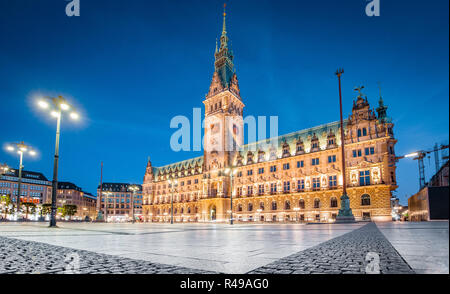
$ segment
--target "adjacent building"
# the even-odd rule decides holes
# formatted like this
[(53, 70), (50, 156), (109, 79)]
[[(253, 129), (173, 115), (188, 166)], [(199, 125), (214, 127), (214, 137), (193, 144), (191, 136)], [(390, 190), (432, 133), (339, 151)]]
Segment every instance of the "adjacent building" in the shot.
[[(339, 208), (342, 193), (341, 146), (343, 140), (346, 146), (347, 179), (350, 204), (356, 219), (391, 221), (391, 192), (397, 188), (394, 126), (387, 114), (387, 107), (380, 96), (376, 111), (372, 109), (367, 98), (359, 88), (349, 117), (344, 122), (345, 138), (340, 138), (340, 126), (338, 122), (332, 122), (278, 137), (243, 145), (244, 104), (233, 62), (233, 54), (227, 34), (224, 14), (220, 47), (216, 46), (215, 56), (215, 68), (209, 90), (204, 100), (205, 120), (204, 152), (203, 156), (159, 167), (153, 167), (149, 158), (144, 178), (143, 187), (143, 216), (146, 221), (168, 222), (173, 212), (175, 222), (229, 221), (231, 211), (231, 194), (233, 198), (233, 213), (236, 220), (244, 222), (256, 221), (267, 222), (292, 221), (327, 222), (335, 220)], [(116, 210), (120, 200), (114, 197)]]
[(427, 185), (414, 195), (408, 199), (409, 217), (411, 221), (449, 220), (449, 161), (447, 161), (431, 179)]
[[(133, 202), (134, 204), (134, 215), (136, 220), (142, 220), (142, 205), (143, 201), (142, 190), (142, 185), (127, 183), (103, 183), (99, 185), (97, 191), (97, 211), (101, 210), (104, 214), (106, 213), (107, 221), (116, 222), (124, 222), (132, 220), (133, 214)], [(133, 191), (132, 187), (137, 187), (137, 191)], [(105, 212), (105, 202), (107, 209)]]
[[(75, 219), (84, 220), (87, 216), (91, 219), (95, 219), (96, 215), (96, 198), (92, 194), (84, 192), (81, 188), (74, 184), (70, 182), (58, 182), (57, 201), (57, 207), (61, 207), (61, 208), (65, 205), (74, 205), (78, 208), (76, 214), (71, 219)], [(51, 203), (51, 196), (50, 198), (47, 203)]]
[[(37, 204), (41, 204), (45, 202), (47, 198), (51, 198), (52, 182), (47, 179), (43, 174), (39, 172), (29, 171), (23, 170), (22, 173), (21, 194), (20, 199), (21, 203), (27, 202), (31, 202)], [(17, 202), (18, 187), (18, 169), (13, 169), (8, 171), (0, 177), (0, 195), (3, 196), (10, 195), (12, 201), (15, 203)]]

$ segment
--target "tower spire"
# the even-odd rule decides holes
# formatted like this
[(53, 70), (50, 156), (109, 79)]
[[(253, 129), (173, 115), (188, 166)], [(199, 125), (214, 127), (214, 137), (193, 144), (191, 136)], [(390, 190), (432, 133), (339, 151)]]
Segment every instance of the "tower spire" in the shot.
[(224, 3), (223, 21), (223, 27), (222, 36), (226, 35), (226, 3)]
[(226, 4), (224, 4), (223, 19), (223, 24), (222, 33), (220, 37), (220, 45), (218, 49), (216, 49), (215, 56), (215, 70), (219, 77), (223, 87), (225, 88), (229, 87), (232, 78), (234, 73), (233, 54), (232, 50), (228, 45), (229, 39), (227, 35), (226, 26)]

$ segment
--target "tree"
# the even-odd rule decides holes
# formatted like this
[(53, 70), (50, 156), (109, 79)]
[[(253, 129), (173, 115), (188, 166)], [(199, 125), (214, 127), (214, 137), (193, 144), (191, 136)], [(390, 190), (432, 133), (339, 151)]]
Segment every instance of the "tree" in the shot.
[(63, 206), (63, 216), (69, 216), (69, 219), (71, 219), (71, 217), (77, 213), (77, 206), (75, 205), (71, 205), (67, 204)]
[(5, 215), (5, 219), (7, 218), (7, 214), (9, 211), (9, 205), (12, 204), (13, 206), (13, 211), (14, 209), (14, 203), (12, 203), (11, 199), (11, 195), (9, 194), (5, 195), (4, 195), (0, 198), (2, 198), (1, 202), (4, 203), (5, 210), (4, 211)]
[(28, 219), (28, 214), (30, 213), (34, 213), (36, 208), (36, 205), (34, 203), (28, 202), (26, 202), (22, 204), (25, 208), (25, 219)]
[(41, 216), (42, 216), (46, 215), (45, 216), (51, 213), (51, 204), (43, 204), (42, 207), (41, 212)]

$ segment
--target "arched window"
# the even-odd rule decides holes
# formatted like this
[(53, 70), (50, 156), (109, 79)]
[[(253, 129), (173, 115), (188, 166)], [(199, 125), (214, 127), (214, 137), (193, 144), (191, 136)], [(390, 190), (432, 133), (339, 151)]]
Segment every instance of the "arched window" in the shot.
[(174, 214), (177, 214), (177, 208), (174, 209)]
[(364, 206), (369, 206), (371, 204), (370, 201), (370, 195), (366, 194), (365, 194), (361, 196), (361, 205)]
[(238, 211), (241, 212), (242, 210), (242, 204), (238, 204)]
[(284, 206), (285, 210), (290, 210), (290, 202), (291, 201), (287, 200), (285, 202), (285, 208)]
[(299, 202), (299, 208), (301, 209), (305, 209), (305, 203), (304, 199), (300, 199)]
[(157, 215), (160, 215), (160, 209), (157, 210)]
[(265, 208), (264, 203), (265, 202), (260, 202), (260, 209), (264, 211)]
[(248, 211), (252, 211), (253, 209), (253, 204), (252, 203), (248, 203)]
[(274, 201), (272, 203), (272, 210), (277, 210), (277, 203), (278, 202)]
[(191, 208), (189, 206), (187, 212), (189, 215), (191, 212)]
[(181, 208), (181, 212), (179, 213), (183, 214), (184, 212), (184, 208)]
[(334, 208), (337, 207), (338, 207), (338, 202), (336, 197), (332, 197), (330, 201), (330, 207)]
[(314, 201), (314, 208), (320, 208), (320, 199), (316, 198)]

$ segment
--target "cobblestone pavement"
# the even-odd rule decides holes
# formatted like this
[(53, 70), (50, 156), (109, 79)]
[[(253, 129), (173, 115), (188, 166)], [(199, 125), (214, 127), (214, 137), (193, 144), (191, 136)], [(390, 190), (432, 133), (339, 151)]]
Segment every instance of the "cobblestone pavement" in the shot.
[[(200, 274), (213, 274), (213, 272), (161, 264), (97, 253), (82, 250), (78, 250), (36, 242), (0, 237), (0, 274), (61, 274), (70, 273), (93, 274)], [(76, 258), (79, 262), (79, 269), (72, 267)]]
[[(360, 274), (365, 274), (367, 265), (372, 272), (378, 268), (371, 267), (374, 261), (365, 261), (369, 252), (376, 253), (379, 257), (379, 273), (384, 274), (413, 274), (414, 272), (379, 230), (375, 223), (370, 223), (363, 227), (341, 236), (330, 240), (316, 246), (289, 256), (249, 272), (251, 274)], [(372, 253), (368, 256), (374, 256)]]
[[(361, 274), (366, 273), (366, 267), (374, 263), (366, 261), (367, 254), (371, 252), (376, 253), (375, 260), (379, 257), (379, 272), (383, 274), (409, 274), (414, 272), (379, 230), (374, 223), (370, 223), (360, 228), (310, 248), (280, 259), (276, 261), (250, 271), (249, 274), (313, 274), (317, 273), (328, 274)], [(0, 237), (0, 274), (13, 273), (50, 274), (71, 273), (73, 262), (79, 262), (79, 269), (74, 267), (74, 273), (91, 274), (212, 274), (216, 272), (151, 262), (142, 260), (127, 258), (58, 246), (38, 242), (21, 240), (13, 238)], [(74, 253), (77, 260), (73, 259)], [(377, 271), (377, 267), (371, 269)]]

